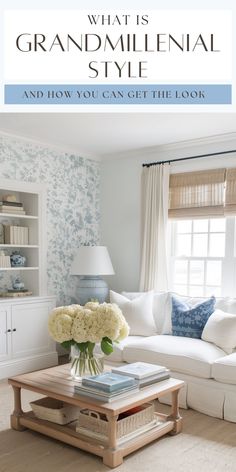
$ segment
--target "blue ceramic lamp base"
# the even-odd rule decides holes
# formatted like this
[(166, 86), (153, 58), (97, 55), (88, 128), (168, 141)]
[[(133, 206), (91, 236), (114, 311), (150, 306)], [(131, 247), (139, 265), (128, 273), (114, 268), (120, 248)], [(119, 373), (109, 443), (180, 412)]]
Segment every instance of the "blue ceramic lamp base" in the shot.
[(84, 305), (88, 302), (92, 300), (97, 300), (100, 304), (108, 300), (109, 291), (107, 283), (99, 276), (84, 276), (79, 278), (78, 292), (79, 304)]

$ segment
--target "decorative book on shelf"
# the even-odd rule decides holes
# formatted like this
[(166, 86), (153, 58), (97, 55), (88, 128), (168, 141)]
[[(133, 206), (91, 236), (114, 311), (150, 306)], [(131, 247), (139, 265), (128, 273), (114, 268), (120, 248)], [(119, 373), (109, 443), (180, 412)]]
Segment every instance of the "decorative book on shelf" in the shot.
[(5, 201), (7, 200), (3, 200), (0, 202), (0, 206), (3, 206), (17, 208), (23, 208), (23, 203), (15, 201), (16, 202)]
[(0, 268), (9, 268), (11, 267), (10, 256), (4, 254), (3, 251), (0, 251)]
[(20, 226), (8, 225), (4, 225), (4, 242), (5, 244), (24, 245), (28, 245), (29, 243), (29, 229), (28, 227)]
[(110, 372), (105, 372), (105, 373), (98, 375), (86, 377), (82, 379), (82, 386), (87, 387), (92, 387), (105, 392), (111, 393), (122, 389), (128, 387), (136, 386), (135, 379), (130, 377)]
[(8, 214), (10, 215), (12, 214), (17, 216), (18, 215), (25, 215), (26, 213), (23, 209), (16, 207), (17, 208), (9, 207), (0, 206), (0, 213)]
[(17, 297), (21, 297), (30, 296), (33, 294), (32, 291), (26, 290), (27, 289), (23, 290), (16, 290), (0, 291), (0, 297), (3, 298), (9, 298), (13, 297), (13, 298)]
[(0, 203), (0, 213), (18, 214), (25, 215), (26, 213), (24, 210), (22, 202), (2, 200)]

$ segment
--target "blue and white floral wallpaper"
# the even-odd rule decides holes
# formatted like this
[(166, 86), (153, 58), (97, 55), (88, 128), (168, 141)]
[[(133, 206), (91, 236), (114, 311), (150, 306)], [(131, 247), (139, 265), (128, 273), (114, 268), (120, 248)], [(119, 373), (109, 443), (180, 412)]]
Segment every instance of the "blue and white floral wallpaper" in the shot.
[[(100, 181), (100, 166), (99, 162), (79, 156), (55, 150), (33, 142), (4, 135), (0, 135), (0, 177), (25, 181), (43, 183), (47, 184), (47, 229), (46, 227), (48, 248), (47, 263), (48, 293), (57, 295), (57, 304), (67, 304), (77, 302), (76, 296), (78, 277), (69, 275), (72, 258), (76, 248), (84, 244), (98, 244), (100, 237), (99, 231), (100, 221), (99, 193)], [(1, 280), (1, 285), (4, 285), (4, 280)], [(1, 278), (5, 277), (2, 271)]]

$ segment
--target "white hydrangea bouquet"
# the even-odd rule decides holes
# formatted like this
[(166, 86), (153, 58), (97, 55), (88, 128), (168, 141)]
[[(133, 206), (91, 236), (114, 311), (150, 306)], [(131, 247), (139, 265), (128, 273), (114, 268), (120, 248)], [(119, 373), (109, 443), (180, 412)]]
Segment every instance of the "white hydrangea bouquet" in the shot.
[(100, 373), (103, 369), (103, 365), (100, 357), (94, 355), (95, 344), (99, 343), (104, 354), (108, 355), (113, 352), (113, 343), (118, 342), (127, 337), (129, 333), (129, 327), (120, 309), (116, 304), (92, 302), (88, 302), (85, 306), (76, 305), (64, 306), (55, 308), (50, 315), (48, 324), (50, 336), (67, 349), (74, 347), (70, 350), (77, 351), (76, 355), (72, 356), (72, 375), (76, 378), (87, 374), (94, 375)]

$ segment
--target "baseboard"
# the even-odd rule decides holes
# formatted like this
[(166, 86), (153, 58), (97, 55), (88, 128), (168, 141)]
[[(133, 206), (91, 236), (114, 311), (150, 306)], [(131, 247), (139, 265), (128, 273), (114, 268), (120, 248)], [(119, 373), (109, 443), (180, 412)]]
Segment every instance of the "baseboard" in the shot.
[(4, 379), (7, 378), (24, 373), (51, 367), (58, 365), (58, 356), (56, 352), (49, 352), (51, 353), (42, 354), (34, 356), (34, 357), (9, 360), (6, 362), (0, 362), (0, 379)]

